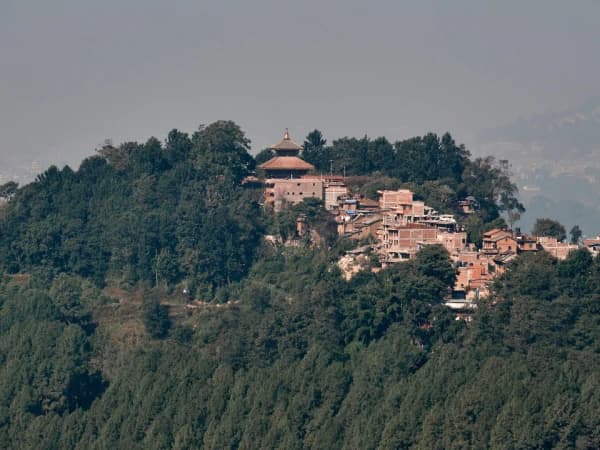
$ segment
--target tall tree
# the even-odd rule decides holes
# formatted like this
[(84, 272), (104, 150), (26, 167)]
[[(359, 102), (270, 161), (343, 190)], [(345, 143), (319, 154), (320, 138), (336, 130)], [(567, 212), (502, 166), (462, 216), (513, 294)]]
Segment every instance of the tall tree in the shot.
[(516, 185), (511, 179), (510, 166), (506, 160), (496, 161), (494, 157), (489, 156), (484, 158), (477, 158), (473, 161), (469, 161), (466, 165), (463, 176), (464, 190), (465, 194), (475, 197), (480, 206), (480, 214), (484, 215), (485, 221), (490, 221), (496, 219), (500, 212), (509, 211), (523, 212), (525, 210), (522, 204), (517, 199), (518, 190)]
[(200, 126), (198, 131), (192, 136), (193, 146), (192, 152), (195, 156), (196, 167), (201, 170), (209, 168), (219, 176), (226, 176), (231, 178), (233, 182), (238, 183), (249, 171), (254, 169), (255, 161), (249, 153), (250, 147), (250, 141), (238, 125), (232, 121), (225, 121), (221, 120), (206, 126)]
[(165, 149), (168, 160), (172, 163), (188, 159), (192, 146), (192, 142), (188, 134), (181, 132), (176, 129), (172, 129), (168, 134)]
[(329, 158), (327, 154), (326, 143), (327, 142), (324, 138), (321, 131), (315, 129), (307, 135), (304, 141), (304, 146), (302, 154), (303, 158), (314, 165), (319, 171), (324, 171), (328, 163)]
[(571, 240), (571, 244), (578, 244), (582, 236), (582, 231), (578, 225), (574, 225), (570, 231)]
[(500, 208), (506, 212), (510, 228), (512, 229), (515, 223), (520, 220), (521, 214), (525, 212), (525, 208), (521, 202), (520, 202), (514, 197), (504, 193), (501, 197), (500, 204)]
[(564, 226), (557, 221), (549, 218), (538, 218), (535, 223), (532, 232), (533, 236), (553, 237), (562, 242), (566, 237), (566, 231)]
[(329, 156), (334, 172), (340, 173), (344, 171), (349, 175), (359, 175), (371, 173), (376, 162), (369, 160), (369, 147), (370, 139), (365, 136), (361, 139), (345, 137), (335, 140), (329, 150)]

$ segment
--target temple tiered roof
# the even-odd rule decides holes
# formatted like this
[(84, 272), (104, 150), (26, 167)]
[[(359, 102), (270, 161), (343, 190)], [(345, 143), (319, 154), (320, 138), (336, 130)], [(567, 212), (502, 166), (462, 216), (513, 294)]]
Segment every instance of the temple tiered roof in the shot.
[(275, 151), (279, 156), (297, 156), (302, 149), (302, 147), (291, 140), (289, 134), (288, 130), (286, 129), (282, 140), (277, 144), (276, 144), (270, 148)]
[(315, 167), (311, 164), (296, 156), (276, 156), (264, 163), (259, 166), (261, 169), (268, 170), (305, 170), (307, 171), (314, 170)]
[(306, 173), (315, 169), (315, 167), (298, 156), (302, 147), (291, 140), (287, 129), (286, 129), (282, 140), (277, 144), (269, 148), (275, 151), (276, 156), (258, 166), (267, 172), (267, 177), (280, 178), (287, 178), (298, 177), (306, 174)]

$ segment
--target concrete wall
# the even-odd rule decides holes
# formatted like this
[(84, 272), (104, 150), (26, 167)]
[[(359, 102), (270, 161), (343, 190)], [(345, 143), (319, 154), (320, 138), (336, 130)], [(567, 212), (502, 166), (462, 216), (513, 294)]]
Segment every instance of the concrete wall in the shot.
[(265, 199), (266, 203), (274, 204), (276, 209), (280, 209), (283, 204), (297, 204), (308, 198), (317, 198), (323, 201), (324, 193), (324, 185), (322, 180), (314, 179), (272, 179), (266, 180), (267, 187), (265, 190)]

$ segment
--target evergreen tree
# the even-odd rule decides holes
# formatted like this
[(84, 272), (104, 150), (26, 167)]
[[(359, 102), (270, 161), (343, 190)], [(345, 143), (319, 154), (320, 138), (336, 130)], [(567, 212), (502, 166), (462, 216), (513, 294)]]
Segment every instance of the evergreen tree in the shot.
[(575, 225), (571, 228), (570, 232), (571, 240), (571, 244), (578, 244), (580, 241), (582, 236), (582, 232), (579, 226)]

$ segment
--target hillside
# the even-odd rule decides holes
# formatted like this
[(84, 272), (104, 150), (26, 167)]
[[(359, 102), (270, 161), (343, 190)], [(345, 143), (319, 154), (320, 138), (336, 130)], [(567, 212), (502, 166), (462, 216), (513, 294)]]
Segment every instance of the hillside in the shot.
[[(3, 211), (0, 234), (0, 449), (93, 449), (415, 448), (424, 449), (508, 448), (599, 448), (600, 442), (600, 261), (582, 248), (560, 262), (544, 252), (520, 255), (494, 283), (490, 298), (480, 303), (470, 322), (459, 320), (441, 303), (457, 276), (446, 251), (441, 246), (426, 246), (413, 260), (375, 272), (362, 272), (345, 282), (334, 262), (348, 245), (330, 233), (331, 218), (317, 202), (307, 202), (276, 214), (260, 208), (261, 190), (240, 182), (255, 166), (245, 134), (233, 122), (216, 122), (189, 136), (172, 130), (165, 145), (156, 140), (103, 148), (99, 155), (88, 158), (78, 170), (50, 168), (35, 183), (20, 188)], [(450, 138), (431, 135), (388, 145), (380, 139), (343, 140), (311, 149), (317, 166), (325, 153), (343, 152), (359, 190), (368, 193), (389, 185), (408, 185), (435, 207), (452, 211), (457, 197), (476, 194), (483, 206), (471, 217), (461, 217), (473, 237), (501, 222), (500, 213), (516, 208), (515, 189), (503, 168), (492, 159), (474, 159)], [(304, 214), (322, 241), (290, 241), (298, 213)], [(395, 171), (399, 160), (421, 154), (410, 172)], [(364, 149), (371, 151), (371, 167), (358, 167)], [(289, 245), (263, 239), (266, 234), (278, 236)], [(430, 163), (443, 147), (447, 159)]]

